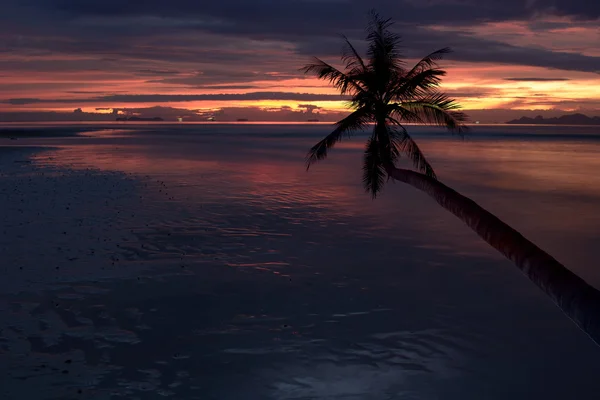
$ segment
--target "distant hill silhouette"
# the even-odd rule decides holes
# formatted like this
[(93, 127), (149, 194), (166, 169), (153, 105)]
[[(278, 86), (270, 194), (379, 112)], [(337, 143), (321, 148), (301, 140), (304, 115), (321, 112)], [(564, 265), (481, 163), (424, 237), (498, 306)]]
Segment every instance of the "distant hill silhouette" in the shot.
[(160, 121), (164, 121), (163, 118), (157, 117), (148, 118), (142, 117), (138, 117), (132, 116), (134, 117), (120, 117), (116, 118), (116, 121)]
[(512, 120), (505, 123), (510, 124), (543, 124), (566, 125), (600, 125), (600, 117), (589, 117), (583, 114), (578, 113), (574, 114), (564, 115), (563, 116), (551, 118), (544, 118), (538, 115), (534, 118), (522, 117), (518, 119)]

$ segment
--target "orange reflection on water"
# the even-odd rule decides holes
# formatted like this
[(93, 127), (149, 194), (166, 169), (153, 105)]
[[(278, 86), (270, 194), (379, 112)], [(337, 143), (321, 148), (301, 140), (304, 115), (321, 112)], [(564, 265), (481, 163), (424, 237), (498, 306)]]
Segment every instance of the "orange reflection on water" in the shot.
[[(600, 170), (600, 148), (596, 145), (580, 142), (558, 142), (506, 140), (500, 141), (480, 141), (424, 138), (417, 141), (421, 149), (433, 166), (440, 178), (459, 178), (461, 182), (489, 186), (500, 189), (527, 191), (562, 191), (592, 195), (600, 195), (600, 174), (595, 173)], [(360, 139), (337, 144), (336, 149), (364, 151), (364, 143)], [(413, 167), (405, 160), (401, 160), (399, 166), (410, 168)], [(481, 179), (481, 173), (486, 173), (486, 179)]]
[(339, 212), (359, 205), (363, 193), (357, 169), (339, 168), (339, 162), (331, 169), (323, 165), (314, 168), (307, 172), (300, 152), (287, 149), (279, 149), (277, 159), (269, 158), (267, 150), (257, 154), (225, 153), (212, 151), (208, 146), (196, 146), (191, 150), (184, 145), (178, 144), (169, 148), (165, 147), (127, 144), (123, 145), (86, 144), (64, 146), (50, 153), (41, 153), (37, 158), (39, 162), (76, 169), (92, 168), (106, 171), (153, 177), (178, 186), (177, 190), (184, 191), (187, 198), (201, 201), (211, 193), (222, 198), (241, 199), (286, 205), (310, 205), (322, 208), (330, 208)]
[(589, 143), (528, 141), (505, 141), (499, 142), (467, 141), (463, 142), (424, 140), (421, 147), (434, 160), (443, 160), (443, 164), (455, 164), (454, 170), (459, 165), (465, 163), (471, 164), (471, 168), (480, 173), (485, 172), (488, 177), (484, 180), (473, 181), (479, 178), (479, 174), (469, 174), (462, 170), (460, 179), (474, 184), (490, 186), (501, 189), (528, 191), (539, 191), (577, 193), (596, 196), (600, 194), (600, 175), (594, 172), (600, 170), (599, 147)]
[[(371, 222), (367, 231), (355, 233), (397, 235), (458, 254), (496, 254), (456, 218), (439, 207), (425, 195), (403, 184), (388, 184), (380, 197), (373, 201), (364, 193), (361, 180), (361, 154), (364, 148), (364, 137), (343, 142), (332, 151), (331, 158), (305, 171), (303, 154), (314, 139), (308, 139), (270, 147), (266, 144), (280, 139), (253, 138), (249, 141), (226, 145), (227, 139), (219, 140), (218, 144), (165, 139), (154, 143), (145, 143), (143, 138), (134, 142), (116, 140), (112, 145), (104, 144), (107, 138), (85, 140), (85, 144), (65, 145), (54, 151), (40, 153), (37, 158), (39, 162), (72, 168), (94, 168), (106, 171), (127, 173), (162, 181), (168, 185), (169, 196), (192, 207), (208, 202), (251, 204), (260, 212), (293, 219), (292, 223), (316, 222), (322, 226), (340, 221), (339, 217)], [(600, 177), (596, 175), (600, 165), (600, 147), (596, 144), (561, 141), (466, 140), (419, 138), (418, 143), (436, 169), (441, 180), (478, 203), (514, 227), (576, 271), (597, 281), (600, 277), (593, 267), (597, 262), (590, 259), (585, 241), (600, 234)], [(156, 200), (166, 201), (163, 192)], [(411, 166), (404, 159), (400, 166)]]
[(116, 172), (122, 172), (132, 174), (143, 174), (164, 173), (168, 171), (196, 171), (201, 172), (219, 167), (219, 162), (214, 160), (190, 159), (167, 157), (162, 156), (154, 151), (150, 153), (144, 151), (146, 146), (117, 146), (92, 144), (86, 145), (62, 146), (54, 154), (42, 153), (36, 158), (47, 163), (47, 159), (53, 159), (52, 164), (68, 166), (69, 168), (78, 169), (94, 168), (105, 171)]

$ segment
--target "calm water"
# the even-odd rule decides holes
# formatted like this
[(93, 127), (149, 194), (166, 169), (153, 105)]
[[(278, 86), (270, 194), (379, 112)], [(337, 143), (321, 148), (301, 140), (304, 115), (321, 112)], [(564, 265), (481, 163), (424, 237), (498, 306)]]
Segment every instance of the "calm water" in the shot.
[[(0, 399), (452, 399), (537, 399), (594, 398), (600, 390), (600, 350), (531, 283), (459, 221), (421, 193), (399, 183), (389, 183), (381, 197), (373, 202), (361, 187), (362, 135), (340, 145), (327, 160), (305, 172), (303, 155), (329, 128), (325, 126), (225, 125), (87, 127), (85, 137), (54, 137), (80, 128), (34, 128), (50, 137), (1, 139), (8, 148), (0, 148), (0, 273)], [(600, 127), (478, 127), (465, 142), (421, 127), (411, 129), (442, 180), (502, 218), (596, 287), (600, 287), (598, 244), (600, 236)]]

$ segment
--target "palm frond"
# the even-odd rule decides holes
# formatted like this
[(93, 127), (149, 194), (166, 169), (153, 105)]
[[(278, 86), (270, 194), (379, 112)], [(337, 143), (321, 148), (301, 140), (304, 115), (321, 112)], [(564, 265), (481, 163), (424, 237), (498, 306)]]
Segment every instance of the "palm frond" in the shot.
[(426, 121), (417, 113), (407, 108), (403, 107), (403, 103), (392, 103), (387, 105), (389, 116), (393, 117), (398, 120), (407, 123), (427, 124)]
[(363, 182), (366, 192), (370, 193), (373, 199), (374, 199), (381, 190), (385, 182), (385, 175), (384, 164), (380, 150), (380, 144), (375, 136), (372, 136), (368, 141), (365, 149), (363, 161)]
[(442, 126), (446, 127), (452, 131), (460, 134), (465, 133), (468, 129), (464, 124), (468, 121), (468, 117), (462, 112), (454, 111), (460, 108), (460, 105), (443, 93), (434, 93), (413, 101), (406, 101), (401, 103), (401, 108), (408, 111), (413, 114), (418, 116), (424, 123)]
[(343, 37), (345, 44), (343, 50), (342, 57), (342, 61), (345, 63), (346, 69), (357, 74), (366, 72), (366, 65), (364, 61), (355, 48), (345, 35)]
[(357, 93), (353, 95), (349, 102), (351, 107), (355, 109), (366, 107), (364, 108), (372, 108), (375, 95), (372, 91), (366, 90)]
[(427, 160), (424, 154), (420, 149), (417, 144), (408, 133), (405, 127), (400, 122), (395, 119), (390, 117), (389, 119), (396, 127), (389, 127), (389, 134), (395, 147), (396, 147), (398, 152), (404, 154), (410, 158), (415, 168), (424, 174), (437, 180), (437, 177), (433, 168)]
[(369, 43), (367, 54), (369, 58), (369, 66), (377, 77), (380, 84), (379, 90), (384, 88), (394, 74), (403, 71), (403, 61), (400, 53), (401, 41), (401, 37), (397, 34), (389, 30), (393, 24), (391, 19), (382, 19), (375, 11), (371, 11), (371, 21), (368, 26), (367, 31), (367, 40)]
[(441, 60), (445, 55), (451, 53), (452, 51), (449, 47), (445, 47), (431, 53), (420, 60), (411, 70), (407, 72), (406, 77), (410, 79), (413, 76), (424, 70), (429, 69), (435, 69), (437, 66), (437, 61)]
[(340, 141), (344, 134), (348, 135), (354, 131), (363, 129), (370, 121), (370, 111), (365, 108), (360, 108), (336, 123), (336, 128), (328, 135), (310, 149), (306, 157), (306, 166), (307, 171), (313, 163), (326, 158), (328, 150), (334, 147), (336, 143)]
[(315, 57), (314, 62), (306, 65), (303, 68), (299, 69), (305, 73), (311, 73), (316, 75), (320, 79), (328, 80), (331, 84), (339, 90), (342, 95), (349, 93), (354, 94), (364, 91), (358, 82), (350, 76), (327, 63)]
[(451, 49), (447, 47), (431, 53), (422, 59), (410, 70), (406, 74), (400, 75), (394, 87), (389, 94), (389, 100), (401, 101), (401, 100), (414, 98), (416, 96), (422, 96), (427, 94), (432, 90), (438, 87), (441, 82), (441, 78), (447, 74), (444, 70), (437, 68), (437, 61), (441, 60), (444, 55), (451, 53)]
[(389, 59), (397, 58), (401, 42), (401, 37), (390, 30), (393, 25), (391, 18), (385, 19), (381, 18), (377, 12), (371, 10), (371, 20), (367, 29), (367, 39), (370, 43), (368, 51), (368, 54), (371, 59), (377, 59), (381, 56), (384, 56)]
[(441, 82), (441, 77), (447, 73), (443, 70), (437, 69), (425, 69), (410, 76), (400, 76), (397, 81), (392, 90), (389, 91), (388, 97), (390, 101), (400, 101), (409, 99), (413, 99), (418, 96), (424, 96), (437, 89)]

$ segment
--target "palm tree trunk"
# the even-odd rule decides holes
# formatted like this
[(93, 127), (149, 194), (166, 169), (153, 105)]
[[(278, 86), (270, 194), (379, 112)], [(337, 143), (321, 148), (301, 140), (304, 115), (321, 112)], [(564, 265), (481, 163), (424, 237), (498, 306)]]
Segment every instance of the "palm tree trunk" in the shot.
[(455, 215), (465, 223), (489, 244), (513, 262), (526, 276), (549, 296), (567, 316), (568, 316), (600, 346), (600, 292), (571, 271), (508, 225), (470, 199), (462, 195), (438, 181), (418, 172), (389, 166), (385, 169), (391, 178), (408, 184), (430, 195), (443, 207)]

